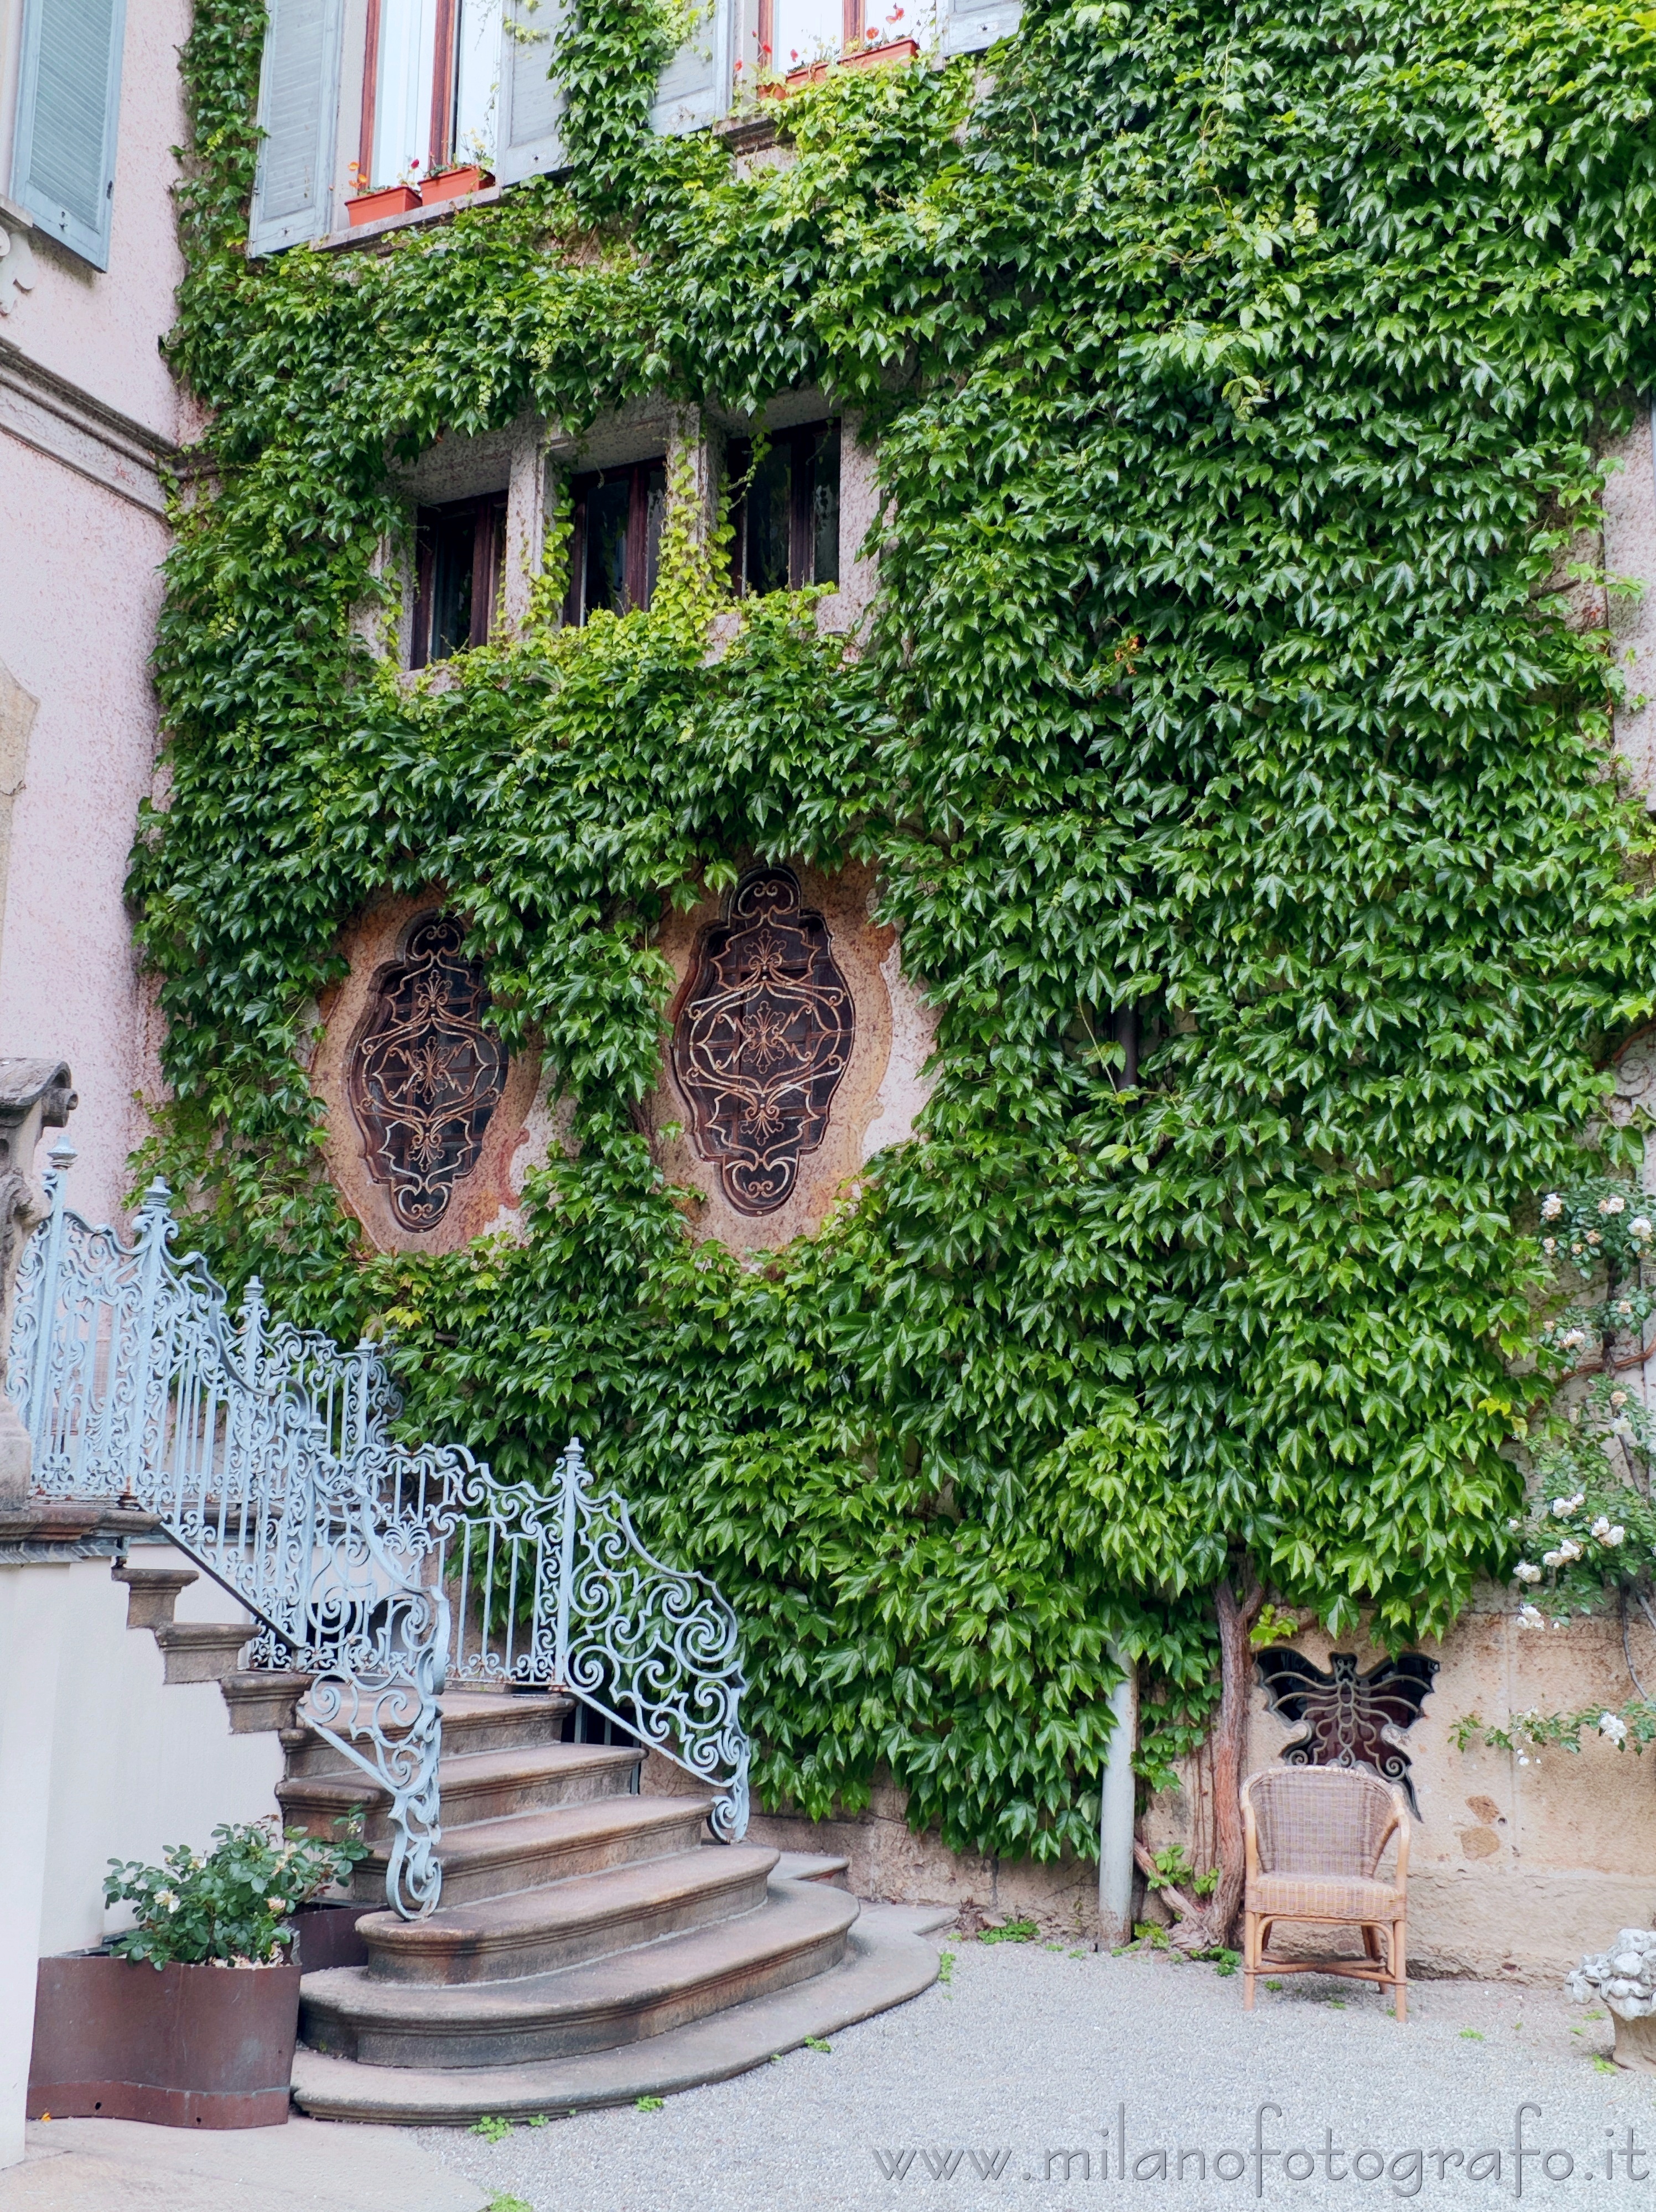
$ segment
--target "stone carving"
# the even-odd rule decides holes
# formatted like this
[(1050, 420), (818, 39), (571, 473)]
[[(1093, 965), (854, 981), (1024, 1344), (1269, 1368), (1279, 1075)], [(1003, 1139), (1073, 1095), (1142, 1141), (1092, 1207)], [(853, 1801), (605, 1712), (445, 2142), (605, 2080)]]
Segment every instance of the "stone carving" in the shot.
[(1414, 1723), (1432, 1689), (1440, 1662), (1411, 1651), (1387, 1659), (1360, 1676), (1355, 1654), (1332, 1652), (1328, 1673), (1303, 1655), (1292, 1650), (1268, 1649), (1257, 1654), (1256, 1664), (1272, 1710), (1290, 1723), (1305, 1723), (1305, 1734), (1285, 1746), (1281, 1755), (1285, 1765), (1369, 1768), (1386, 1781), (1402, 1784), (1416, 1817), (1419, 1817), (1408, 1756), (1397, 1743), (1397, 1735)]
[(380, 972), (350, 1060), (347, 1096), (363, 1141), (366, 1166), (374, 1181), (386, 1187), (399, 1226), (417, 1232), (435, 1228), (447, 1210), (454, 1185), (478, 1166), (488, 1124), (506, 1086), (507, 1057), (503, 1045), (484, 1027), (490, 1000), (480, 963), (462, 957), (463, 930), (447, 915), (427, 914), (414, 920), (405, 936), (402, 958)]
[(38, 279), (32, 249), (25, 228), (14, 216), (7, 215), (0, 223), (0, 314), (9, 314), (16, 302), (16, 294), (33, 290)]
[(855, 1012), (849, 988), (836, 958), (825, 915), (802, 904), (799, 881), (787, 868), (752, 870), (739, 884), (725, 917), (704, 927), (697, 939), (690, 983), (674, 1024), (671, 1058), (675, 1081), (691, 1114), (692, 1139), (701, 1157), (716, 1167), (725, 1197), (744, 1216), (766, 1215), (786, 1203), (795, 1187), (801, 1158), (820, 1146), (828, 1129), (831, 1102), (849, 1063), (855, 1040)]
[(77, 1103), (67, 1063), (45, 1059), (0, 1058), (0, 1504), (15, 1504), (28, 1493), (32, 1449), (15, 1403), (4, 1387), (16, 1278), (26, 1240), (42, 1216), (42, 1202), (33, 1180), (33, 1158), (43, 1127), (64, 1127)]

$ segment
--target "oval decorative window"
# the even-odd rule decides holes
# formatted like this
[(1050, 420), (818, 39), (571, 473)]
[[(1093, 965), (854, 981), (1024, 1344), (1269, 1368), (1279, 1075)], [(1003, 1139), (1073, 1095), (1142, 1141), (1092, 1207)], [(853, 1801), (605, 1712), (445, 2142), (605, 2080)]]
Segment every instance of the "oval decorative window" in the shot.
[(350, 1059), (347, 1096), (363, 1139), (367, 1168), (374, 1181), (387, 1187), (393, 1212), (402, 1227), (415, 1231), (432, 1229), (444, 1218), (454, 1185), (478, 1166), (488, 1124), (504, 1089), (508, 1059), (503, 1045), (484, 1024), (490, 1001), (481, 963), (462, 956), (463, 929), (453, 917), (435, 913), (417, 918), (405, 933), (400, 958), (380, 972)]
[(856, 1033), (852, 994), (835, 959), (829, 930), (822, 914), (802, 905), (799, 880), (785, 867), (750, 871), (739, 883), (724, 917), (701, 930), (673, 1033), (671, 1055), (675, 1080), (690, 1111), (693, 1141), (703, 1158), (717, 1167), (722, 1189), (734, 1208), (750, 1216), (770, 1212), (785, 1203), (795, 1189), (801, 1157), (819, 1147), (827, 1131), (832, 1097), (847, 1069)]

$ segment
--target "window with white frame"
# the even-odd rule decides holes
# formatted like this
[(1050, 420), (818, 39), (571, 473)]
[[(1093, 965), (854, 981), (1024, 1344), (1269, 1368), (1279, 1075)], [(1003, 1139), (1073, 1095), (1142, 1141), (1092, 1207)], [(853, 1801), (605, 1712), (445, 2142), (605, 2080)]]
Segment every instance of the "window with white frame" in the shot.
[[(476, 161), (502, 185), (563, 166), (563, 98), (557, 68), (564, 24), (577, 0), (268, 0), (258, 111), (262, 141), (249, 224), (248, 252), (259, 256), (346, 228), (345, 203), (352, 191), (403, 185), (413, 214), (427, 192), (426, 179)], [(713, 125), (730, 111), (739, 72), (787, 75), (793, 52), (807, 63), (918, 34), (948, 54), (984, 47), (1016, 28), (1022, 0), (911, 0), (925, 23), (910, 24), (910, 0), (689, 0), (691, 28), (659, 80), (652, 120), (662, 133), (688, 132)], [(125, 0), (25, 0), (35, 10), (119, 10)]]
[(400, 183), (416, 186), (454, 167), (469, 165), (491, 170), (496, 149), (502, 41), (502, 0), (368, 0), (356, 177), (362, 188)]

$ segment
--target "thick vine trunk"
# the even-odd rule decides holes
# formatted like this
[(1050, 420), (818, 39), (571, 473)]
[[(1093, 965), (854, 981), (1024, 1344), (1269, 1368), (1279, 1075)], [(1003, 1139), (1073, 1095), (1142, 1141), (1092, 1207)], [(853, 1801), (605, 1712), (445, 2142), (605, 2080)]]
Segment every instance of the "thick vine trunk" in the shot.
[[(1263, 1604), (1263, 1592), (1250, 1563), (1239, 1596), (1228, 1577), (1220, 1583), (1214, 1595), (1220, 1640), (1221, 1697), (1212, 1739), (1218, 1883), (1211, 1897), (1196, 1904), (1168, 1884), (1159, 1892), (1180, 1916), (1170, 1938), (1180, 1949), (1194, 1953), (1229, 1946), (1241, 1908), (1245, 1875), (1240, 1797), (1249, 1698), (1252, 1677), (1251, 1632)], [(1135, 1844), (1135, 1859), (1147, 1875), (1154, 1871), (1154, 1863), (1143, 1844)]]

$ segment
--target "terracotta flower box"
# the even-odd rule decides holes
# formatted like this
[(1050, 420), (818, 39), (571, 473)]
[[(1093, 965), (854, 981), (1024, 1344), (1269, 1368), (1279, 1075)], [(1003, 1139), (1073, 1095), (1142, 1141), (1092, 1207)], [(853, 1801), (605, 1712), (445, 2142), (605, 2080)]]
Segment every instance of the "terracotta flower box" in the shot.
[(493, 184), (492, 175), (476, 164), (448, 170), (425, 179), (421, 188), (422, 203), (426, 205), (471, 194)]
[(171, 1964), (161, 1968), (94, 1951), (46, 1958), (40, 1961), (27, 2107), (30, 2118), (100, 2116), (177, 2127), (243, 2128), (285, 2124), (289, 2114), (301, 1975), (297, 1964), (245, 1968)]
[(350, 225), (356, 227), (417, 210), (422, 204), (422, 194), (417, 189), (401, 183), (358, 194), (347, 203)]
[(845, 53), (836, 62), (824, 61), (788, 72), (783, 81), (788, 92), (825, 81), (831, 69), (857, 70), (908, 62), (916, 58), (920, 50), (917, 41), (909, 37), (874, 46), (862, 47)]

